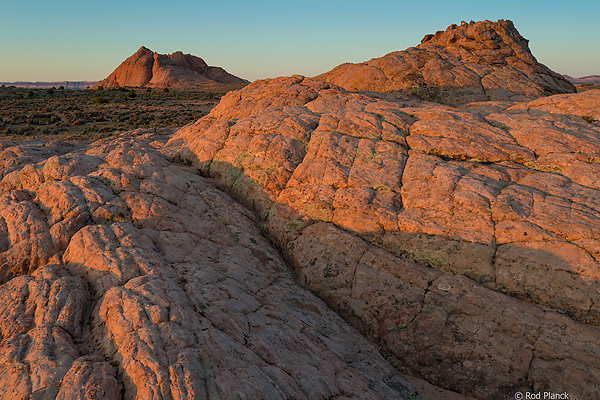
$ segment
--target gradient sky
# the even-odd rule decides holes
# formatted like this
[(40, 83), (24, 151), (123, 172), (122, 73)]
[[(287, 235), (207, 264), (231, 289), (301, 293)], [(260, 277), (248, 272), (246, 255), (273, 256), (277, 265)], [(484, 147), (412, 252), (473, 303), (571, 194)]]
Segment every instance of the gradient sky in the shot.
[(423, 36), (462, 21), (511, 19), (522, 36), (530, 40), (529, 45), (536, 59), (557, 72), (578, 77), (600, 73), (600, 0), (553, 1), (459, 1), (321, 0), (222, 0), (218, 1), (162, 0), (75, 0), (0, 0), (0, 81), (23, 81), (100, 80), (105, 78), (125, 59), (143, 45), (158, 53), (171, 53), (178, 50), (201, 57), (210, 65), (221, 66), (231, 73), (249, 80), (296, 74), (311, 76), (327, 71), (344, 62), (360, 62), (419, 44)]

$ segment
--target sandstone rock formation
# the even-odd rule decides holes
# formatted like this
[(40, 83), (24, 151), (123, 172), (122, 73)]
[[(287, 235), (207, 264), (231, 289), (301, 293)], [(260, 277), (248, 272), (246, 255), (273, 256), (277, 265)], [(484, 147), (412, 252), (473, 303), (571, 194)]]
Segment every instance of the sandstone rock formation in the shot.
[(230, 398), (267, 399), (410, 399), (415, 390), (373, 346), (313, 295), (296, 284), (278, 252), (263, 238), (253, 215), (192, 169), (171, 162), (162, 149), (170, 130), (139, 131), (89, 145), (56, 146), (49, 142), (2, 143), (3, 172), (0, 199), (0, 280), (0, 399), (219, 399)]
[(600, 343), (600, 202), (600, 127), (595, 123), (600, 105), (600, 91), (555, 96), (524, 103), (504, 101), (474, 103), (458, 109), (433, 103), (399, 101), (385, 94), (358, 94), (316, 79), (295, 76), (254, 83), (237, 92), (227, 94), (209, 115), (178, 131), (169, 144), (177, 151), (175, 157), (191, 164), (261, 216), (265, 231), (294, 267), (296, 279), (320, 297), (374, 341), (381, 344), (392, 363), (417, 372), (435, 384), (483, 399), (509, 398), (517, 391), (567, 391), (581, 400), (600, 394)]
[(482, 101), (454, 107), (377, 92), (354, 93), (322, 80), (295, 76), (257, 82), (225, 95), (209, 115), (179, 130), (140, 130), (92, 143), (0, 142), (0, 399), (226, 399), (414, 399), (415, 389), (401, 373), (415, 374), (438, 386), (480, 399), (510, 399), (517, 391), (567, 393), (571, 399), (600, 398), (600, 89), (527, 101)]
[(127, 59), (112, 73), (105, 79), (97, 83), (94, 87), (112, 88), (119, 87), (153, 87), (162, 88), (169, 87), (184, 88), (223, 84), (243, 84), (248, 82), (228, 73), (223, 68), (208, 66), (201, 58), (178, 51), (169, 55), (158, 54), (142, 46), (137, 52)]
[(521, 36), (510, 21), (500, 20), (496, 22), (489, 21), (465, 23), (448, 27), (446, 31), (439, 31), (432, 35), (426, 35), (419, 45), (359, 64), (343, 64), (316, 78), (341, 86), (348, 90), (378, 91), (383, 92), (392, 91), (454, 105), (487, 100), (523, 100), (561, 93), (574, 93), (576, 88), (563, 77), (537, 62), (528, 47), (528, 41)]

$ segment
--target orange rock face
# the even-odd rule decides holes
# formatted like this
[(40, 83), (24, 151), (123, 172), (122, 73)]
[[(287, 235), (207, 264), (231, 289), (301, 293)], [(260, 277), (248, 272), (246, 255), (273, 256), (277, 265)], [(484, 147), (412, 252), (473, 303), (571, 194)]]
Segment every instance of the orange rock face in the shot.
[(348, 90), (358, 90), (388, 92), (396, 92), (454, 105), (487, 100), (523, 100), (561, 93), (575, 93), (575, 87), (563, 77), (537, 62), (528, 47), (528, 41), (521, 36), (510, 21), (500, 20), (496, 22), (485, 21), (451, 26), (445, 31), (425, 36), (420, 45), (359, 64), (343, 64), (316, 78), (341, 86)]
[[(262, 217), (265, 230), (294, 267), (297, 279), (389, 352), (390, 356), (414, 369), (435, 384), (480, 398), (503, 398), (535, 387), (550, 391), (569, 390), (585, 399), (600, 390), (600, 370), (595, 359), (600, 353), (597, 341), (600, 323), (600, 184), (600, 130), (595, 119), (600, 103), (600, 91), (555, 96), (528, 102), (480, 102), (457, 108), (415, 101), (398, 101), (384, 94), (358, 94), (316, 79), (296, 76), (252, 83), (238, 92), (227, 94), (208, 116), (178, 131), (170, 143), (177, 149), (176, 158), (190, 162)], [(578, 355), (573, 360), (551, 355), (568, 352), (572, 339)]]
[(153, 52), (142, 46), (136, 53), (127, 59), (112, 73), (105, 79), (94, 86), (107, 88), (124, 87), (152, 87), (163, 88), (168, 87), (183, 88), (222, 84), (242, 84), (248, 82), (228, 73), (222, 68), (209, 66), (200, 58), (179, 52), (168, 55), (164, 55)]

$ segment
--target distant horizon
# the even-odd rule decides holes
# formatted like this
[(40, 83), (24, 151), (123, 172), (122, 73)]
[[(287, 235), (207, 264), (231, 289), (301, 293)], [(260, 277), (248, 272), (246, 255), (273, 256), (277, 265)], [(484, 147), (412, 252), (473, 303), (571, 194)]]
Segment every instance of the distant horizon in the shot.
[(587, 0), (575, 0), (567, 6), (554, 0), (528, 2), (509, 0), (499, 3), (476, 3), (460, 0), (450, 3), (434, 0), (427, 2), (403, 2), (387, 0), (259, 0), (251, 3), (238, 0), (224, 0), (218, 3), (194, 2), (186, 0), (177, 0), (168, 4), (155, 0), (122, 2), (115, 0), (98, 3), (63, 0), (51, 3), (37, 0), (3, 3), (4, 22), (0, 25), (0, 82), (100, 81), (104, 79), (123, 61), (143, 46), (163, 55), (179, 51), (201, 57), (208, 65), (221, 67), (233, 75), (252, 81), (296, 74), (314, 76), (328, 71), (345, 62), (358, 63), (418, 45), (424, 36), (465, 21), (510, 19), (523, 37), (529, 40), (529, 47), (538, 61), (557, 73), (578, 77), (600, 74), (600, 52), (596, 51), (600, 36), (600, 25), (596, 22), (600, 11), (600, 3)]
[(13, 83), (33, 83), (31, 84), (38, 83), (80, 83), (84, 82), (95, 83), (100, 82), (97, 80), (60, 80), (56, 81), (0, 81), (0, 84)]
[[(29, 83), (34, 84), (41, 84), (64, 83), (87, 83), (94, 84), (99, 82), (103, 80), (83, 80), (79, 81), (75, 80), (61, 80), (57, 81), (0, 81), (0, 85), (14, 84), (18, 84), (20, 83), (25, 84)], [(561, 75), (570, 77), (574, 79), (582, 79), (586, 78), (597, 77), (600, 79), (600, 73), (595, 74), (578, 77), (565, 74), (561, 74)], [(261, 78), (256, 80), (267, 79), (271, 79), (269, 78)], [(255, 82), (251, 81), (250, 83)]]

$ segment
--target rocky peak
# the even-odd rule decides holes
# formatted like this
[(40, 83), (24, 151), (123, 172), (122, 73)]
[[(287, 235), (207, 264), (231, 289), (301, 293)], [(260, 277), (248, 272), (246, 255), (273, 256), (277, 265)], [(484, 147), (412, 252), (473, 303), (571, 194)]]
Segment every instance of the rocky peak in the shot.
[(426, 35), (418, 46), (402, 51), (392, 52), (383, 57), (358, 64), (343, 64), (316, 78), (344, 87), (348, 90), (361, 90), (385, 92), (397, 92), (412, 97), (455, 105), (477, 101), (500, 100), (529, 100), (555, 94), (575, 92), (575, 87), (563, 77), (538, 62), (532, 54), (528, 46), (528, 40), (522, 37), (510, 20), (500, 20), (495, 22), (487, 21), (452, 24), (446, 30)]
[(142, 45), (138, 51), (128, 58), (104, 80), (95, 85), (95, 87), (113, 88), (118, 87), (195, 87), (207, 85), (230, 84), (242, 84), (246, 81), (228, 73), (222, 68), (208, 66), (203, 59), (189, 54), (184, 54), (180, 51), (167, 55), (154, 52)]
[(134, 61), (134, 63), (140, 64), (140, 63), (144, 64), (148, 62), (148, 60), (152, 60), (154, 57), (155, 53), (149, 49), (143, 46), (140, 49), (129, 58), (125, 61)]
[[(536, 59), (532, 55), (528, 46), (529, 41), (521, 36), (510, 20), (500, 20), (495, 22), (487, 21), (469, 22), (462, 21), (460, 26), (453, 24), (444, 31), (439, 31), (432, 35), (425, 36), (418, 48), (423, 49), (430, 49), (434, 46), (441, 46), (452, 52), (462, 49), (480, 56), (483, 63), (487, 62), (493, 65), (507, 65), (506, 57), (515, 56), (528, 63), (537, 63)], [(499, 56), (486, 59), (490, 50), (496, 51)]]
[(136, 55), (150, 54), (154, 54), (154, 52), (146, 47), (145, 46), (141, 46), (135, 54)]
[(421, 44), (429, 42), (430, 43), (446, 47), (454, 44), (457, 40), (462, 39), (484, 42), (499, 38), (503, 36), (509, 35), (518, 37), (528, 43), (528, 41), (521, 36), (510, 20), (498, 20), (496, 23), (486, 20), (477, 22), (471, 21), (468, 23), (462, 20), (460, 25), (454, 24), (450, 25), (445, 31), (438, 31), (434, 34), (428, 34), (422, 39)]

